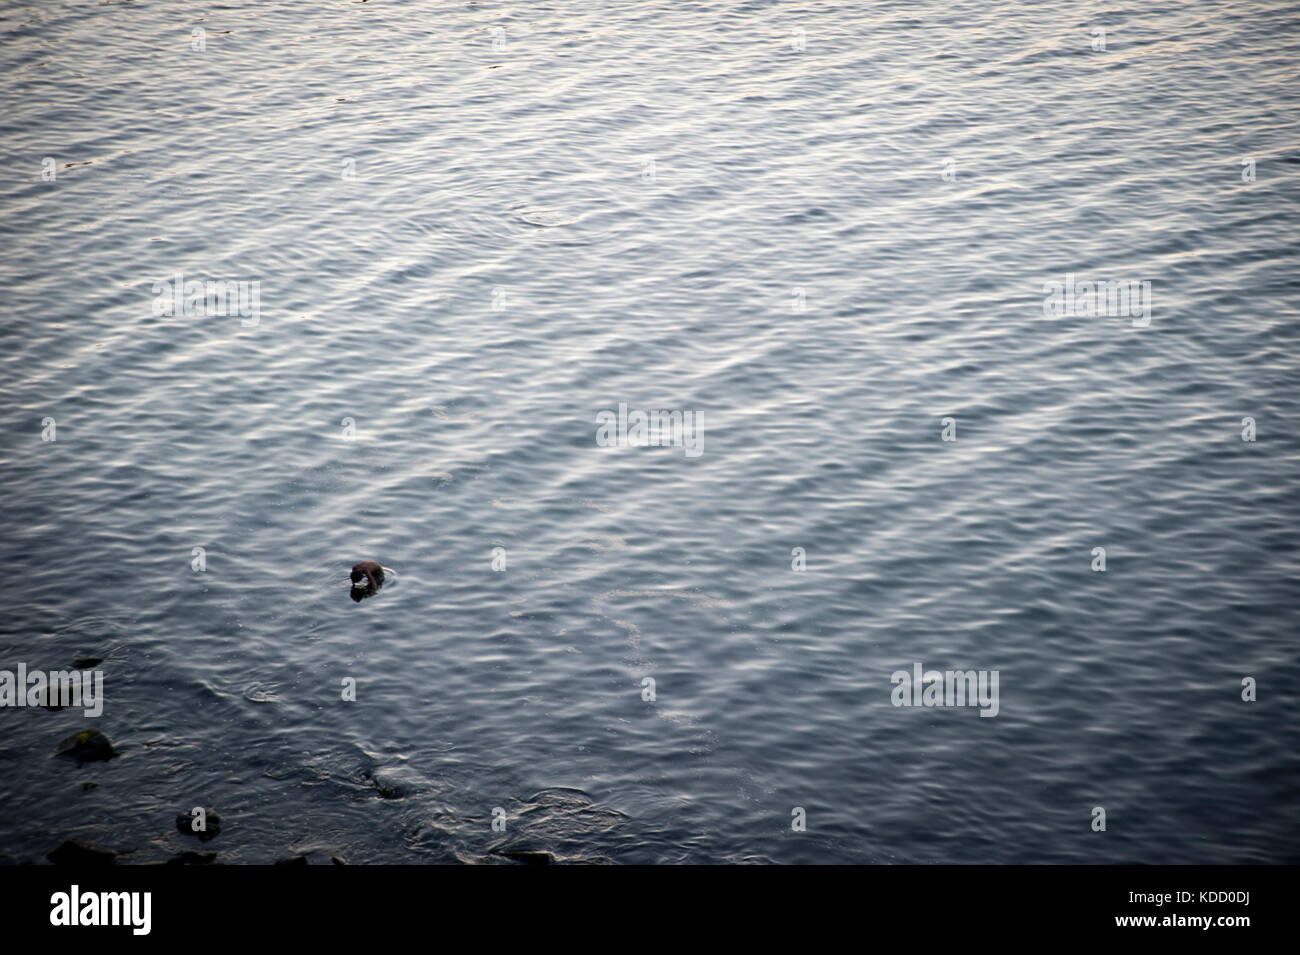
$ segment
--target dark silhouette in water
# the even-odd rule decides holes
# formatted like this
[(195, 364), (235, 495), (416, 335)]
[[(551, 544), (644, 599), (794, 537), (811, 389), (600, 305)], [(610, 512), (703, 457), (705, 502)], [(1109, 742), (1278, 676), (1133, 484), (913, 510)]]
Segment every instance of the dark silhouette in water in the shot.
[(385, 579), (383, 569), (377, 561), (367, 560), (356, 563), (351, 572), (351, 579), (352, 583), (351, 594), (352, 599), (357, 602), (376, 593), (382, 586)]

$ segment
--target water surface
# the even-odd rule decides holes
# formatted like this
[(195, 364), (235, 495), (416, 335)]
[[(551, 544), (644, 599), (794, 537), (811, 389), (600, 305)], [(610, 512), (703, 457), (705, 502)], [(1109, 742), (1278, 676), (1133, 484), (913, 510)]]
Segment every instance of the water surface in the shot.
[[(514, 848), (612, 862), (1299, 862), (1296, 667), (1300, 127), (1295, 77), (1300, 31), (1290, 3), (385, 3), (39, 3), (0, 10), (1, 466), (5, 516), (0, 553), (11, 586), (0, 632), (0, 667), (63, 668), (82, 655), (105, 657), (104, 730), (122, 757), (78, 767), (53, 747), (90, 722), (76, 710), (0, 709), (0, 857), (35, 861), (71, 834), (156, 862), (197, 844), (175, 831), (175, 814), (201, 804), (221, 812), (220, 860), (260, 864), (293, 852), (372, 863), (489, 861)], [(999, 670), (1000, 710), (893, 707), (890, 673), (924, 667)], [(1045, 318), (1043, 284), (1066, 276), (1153, 283), (1148, 326), (1117, 316)], [(597, 447), (596, 415), (620, 405), (698, 413), (704, 449)], [(155, 315), (155, 283), (187, 279), (259, 282), (259, 317)], [(347, 570), (366, 557), (396, 569), (400, 581), (360, 604), (349, 600)], [(1258, 680), (1258, 701), (1242, 702), (1242, 678)]]

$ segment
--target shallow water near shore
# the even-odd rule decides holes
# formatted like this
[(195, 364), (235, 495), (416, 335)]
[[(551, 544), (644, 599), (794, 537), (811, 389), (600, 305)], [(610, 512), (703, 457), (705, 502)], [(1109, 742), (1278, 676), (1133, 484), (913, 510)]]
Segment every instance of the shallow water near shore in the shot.
[[(77, 657), (103, 657), (104, 715), (0, 706), (0, 861), (34, 862), (72, 835), (149, 863), (200, 847), (228, 863), (264, 863), (295, 853), (362, 863), (509, 861), (501, 852), (547, 852), (559, 861), (855, 863), (1300, 863), (1296, 650), (1300, 434), (1299, 23), (1287, 3), (1112, 6), (1056, 3), (370, 3), (363, 4), (53, 3), (0, 9), (1, 473), (5, 514), (0, 559), (13, 577), (0, 623), (0, 668), (67, 669)], [(1067, 276), (1153, 283), (1149, 326), (1121, 316), (1044, 316), (1044, 285)], [(892, 673), (924, 669), (999, 671), (999, 708), (893, 706)], [(620, 406), (696, 412), (703, 448), (597, 446), (597, 415)], [(158, 287), (180, 272), (193, 281), (259, 282), (258, 316), (157, 314)], [(83, 764), (54, 753), (59, 740), (93, 724), (121, 755)], [(349, 599), (349, 568), (365, 558), (396, 568), (401, 580), (358, 603)], [(201, 846), (173, 823), (194, 805), (218, 809), (222, 833)]]

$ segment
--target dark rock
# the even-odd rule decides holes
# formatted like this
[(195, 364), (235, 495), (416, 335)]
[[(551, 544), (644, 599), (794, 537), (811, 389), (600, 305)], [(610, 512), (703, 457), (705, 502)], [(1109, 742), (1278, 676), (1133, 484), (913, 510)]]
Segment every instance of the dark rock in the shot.
[(59, 687), (47, 687), (37, 693), (37, 701), (40, 706), (49, 711), (58, 711), (68, 707), (76, 708), (82, 706), (82, 693), (80, 683), (68, 685), (66, 697)]
[(402, 799), (421, 789), (421, 780), (409, 767), (401, 766), (393, 767), (382, 767), (371, 774), (371, 779), (382, 799)]
[(195, 821), (192, 811), (179, 813), (176, 819), (176, 828), (183, 834), (196, 836), (200, 841), (209, 841), (219, 835), (221, 831), (221, 818), (214, 808), (204, 807), (204, 829), (196, 831), (193, 826)]
[(187, 850), (167, 860), (166, 865), (208, 865), (214, 863), (217, 856), (216, 852), (198, 852), (191, 850)]
[(112, 865), (118, 853), (85, 842), (79, 839), (70, 839), (65, 841), (47, 855), (47, 860), (56, 865), (85, 866), (92, 865)]
[(73, 662), (74, 667), (81, 669), (91, 669), (103, 662), (103, 658), (89, 656), (75, 659)]
[(56, 754), (73, 756), (81, 763), (92, 761), (109, 760), (120, 755), (106, 735), (95, 729), (87, 729), (68, 737), (60, 742), (56, 750)]
[(81, 784), (83, 791), (88, 791), (99, 787), (99, 782), (90, 781), (86, 781)]
[(307, 855), (294, 855), (282, 858), (275, 861), (274, 865), (309, 865)]
[(331, 857), (331, 862), (335, 865), (346, 865), (348, 864), (342, 857), (338, 856)]
[(548, 852), (516, 851), (506, 851), (496, 850), (493, 854), (527, 865), (549, 865), (555, 862), (554, 857)]

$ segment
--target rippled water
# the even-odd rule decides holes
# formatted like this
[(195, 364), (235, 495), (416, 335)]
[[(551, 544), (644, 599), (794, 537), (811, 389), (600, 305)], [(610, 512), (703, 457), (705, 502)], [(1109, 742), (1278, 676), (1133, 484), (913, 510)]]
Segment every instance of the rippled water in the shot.
[[(362, 862), (492, 861), (508, 850), (617, 862), (1297, 862), (1297, 419), (1300, 26), (1289, 3), (370, 3), (36, 3), (0, 12), (3, 527), (0, 554), (9, 573), (0, 667), (65, 668), (76, 656), (104, 656), (105, 714), (0, 708), (0, 857), (25, 862), (73, 834), (152, 862), (200, 845), (175, 831), (175, 814), (197, 804), (219, 809), (221, 860), (263, 863), (295, 851)], [(998, 670), (1000, 709), (893, 707), (891, 673), (913, 667)], [(703, 449), (597, 447), (595, 416), (620, 405), (698, 413)], [(1151, 282), (1150, 325), (1121, 316), (1044, 316), (1044, 284), (1066, 277)], [(179, 271), (188, 279), (259, 282), (258, 316), (157, 314), (156, 289)], [(110, 735), (121, 758), (82, 766), (53, 753), (58, 740), (90, 724)], [(349, 600), (347, 572), (361, 558), (380, 559), (399, 579), (369, 600)]]

